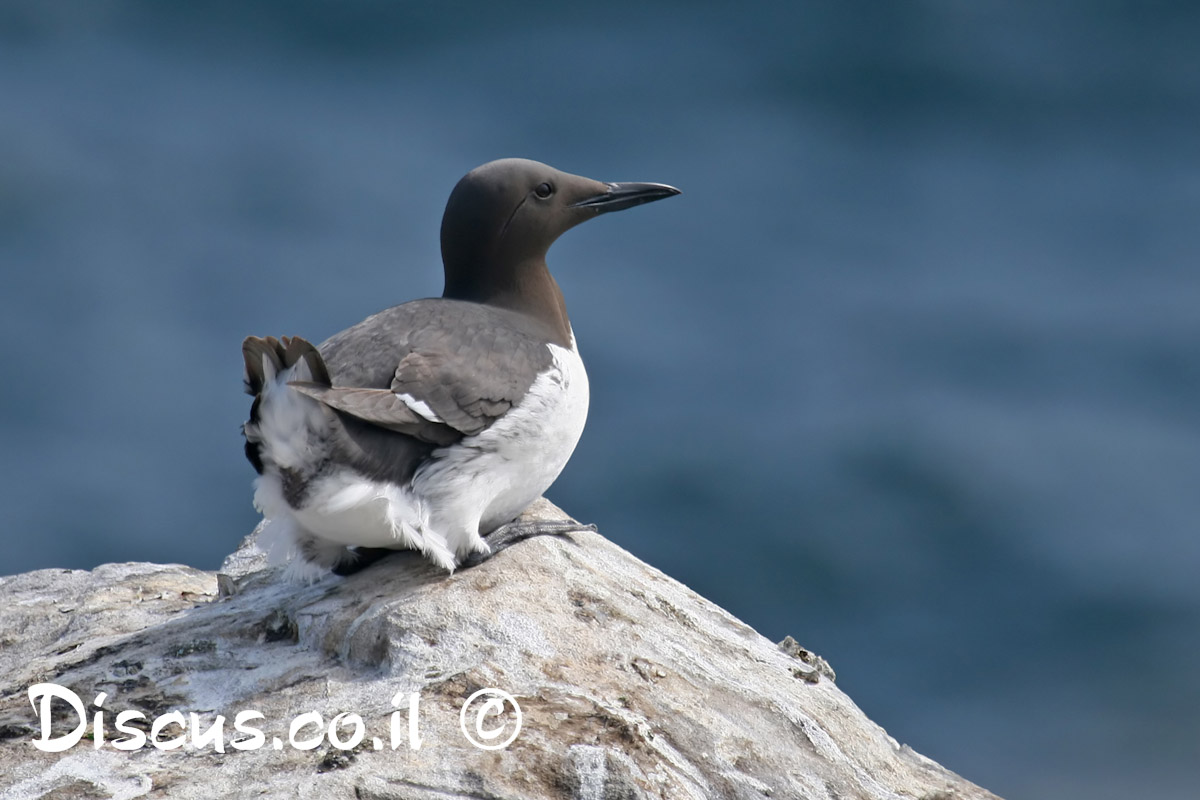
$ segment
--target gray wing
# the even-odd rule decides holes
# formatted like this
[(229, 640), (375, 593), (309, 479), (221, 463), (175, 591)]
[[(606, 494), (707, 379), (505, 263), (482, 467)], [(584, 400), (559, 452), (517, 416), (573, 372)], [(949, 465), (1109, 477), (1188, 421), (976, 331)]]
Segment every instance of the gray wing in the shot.
[(304, 382), (291, 385), (335, 409), (376, 426), (404, 433), (434, 444), (446, 444), (485, 429), (520, 401), (538, 373), (551, 366), (551, 354), (545, 343), (547, 336), (538, 322), (515, 312), (454, 300), (432, 299), (412, 302), (383, 311), (325, 341), (319, 348), (333, 385)]
[(431, 444), (448, 445), (461, 438), (463, 432), (459, 431), (437, 421), (428, 419), (417, 414), (394, 393), (388, 390), (335, 387), (308, 382), (290, 381), (289, 386), (302, 393), (317, 400), (334, 409), (381, 428), (409, 435)]

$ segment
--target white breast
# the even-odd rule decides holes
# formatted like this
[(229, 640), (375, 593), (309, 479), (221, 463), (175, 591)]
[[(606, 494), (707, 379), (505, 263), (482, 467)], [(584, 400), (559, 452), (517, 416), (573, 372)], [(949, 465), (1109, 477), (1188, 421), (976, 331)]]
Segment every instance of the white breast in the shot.
[(459, 555), (486, 548), (477, 532), (487, 533), (516, 516), (551, 485), (565, 467), (584, 429), (589, 402), (589, 387), (586, 372), (573, 340), (569, 349), (550, 344), (552, 366), (538, 376), (521, 401), (488, 429), (434, 453), (434, 457), (413, 479), (413, 491), (426, 501), (432, 526), (446, 535), (448, 547)]

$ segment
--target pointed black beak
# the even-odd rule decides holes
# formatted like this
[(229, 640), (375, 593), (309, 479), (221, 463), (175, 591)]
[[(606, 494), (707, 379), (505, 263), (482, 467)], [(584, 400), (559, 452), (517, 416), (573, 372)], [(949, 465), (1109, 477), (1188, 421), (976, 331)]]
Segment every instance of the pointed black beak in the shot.
[(574, 203), (569, 207), (584, 207), (594, 209), (597, 213), (601, 213), (621, 210), (680, 194), (680, 190), (666, 184), (635, 182), (606, 183), (607, 191)]

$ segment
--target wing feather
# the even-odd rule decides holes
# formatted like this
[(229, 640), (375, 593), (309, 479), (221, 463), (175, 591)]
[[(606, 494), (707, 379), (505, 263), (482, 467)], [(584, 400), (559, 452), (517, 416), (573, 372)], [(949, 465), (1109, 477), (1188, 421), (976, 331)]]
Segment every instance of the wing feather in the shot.
[(550, 366), (552, 356), (545, 343), (550, 337), (542, 323), (516, 312), (490, 306), (445, 299), (418, 300), (388, 309), (332, 337), (318, 347), (329, 382), (315, 378), (291, 383), (294, 388), (336, 410), (383, 428), (404, 433), (431, 443), (444, 444), (485, 430), (519, 402), (538, 373)]
[(462, 433), (446, 425), (429, 421), (412, 410), (395, 393), (388, 390), (334, 387), (308, 382), (293, 381), (288, 384), (292, 388), (336, 410), (382, 428), (409, 435), (432, 444), (447, 445), (461, 438)]

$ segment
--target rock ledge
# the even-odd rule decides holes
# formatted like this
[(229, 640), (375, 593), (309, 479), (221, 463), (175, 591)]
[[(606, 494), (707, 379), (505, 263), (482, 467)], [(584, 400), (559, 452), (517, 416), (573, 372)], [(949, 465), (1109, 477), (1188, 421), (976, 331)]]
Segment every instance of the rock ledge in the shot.
[[(834, 685), (829, 665), (791, 640), (774, 645), (736, 618), (594, 533), (531, 539), (449, 577), (412, 554), (398, 554), (348, 579), (329, 578), (309, 587), (282, 582), (249, 538), (216, 574), (178, 565), (107, 564), (90, 571), (44, 570), (0, 579), (0, 798), (316, 797), (368, 800), (446, 800), (450, 798), (921, 798), (928, 800), (995, 797), (893, 740)], [(101, 734), (89, 723), (77, 743), (60, 753), (37, 749), (41, 723), (30, 702), (29, 687), (49, 683), (75, 692), (89, 717), (104, 712)], [(113, 743), (132, 740), (113, 726), (122, 711), (130, 711), (128, 727), (147, 733), (156, 720), (169, 716), (157, 740), (181, 739), (180, 749), (118, 749)], [(514, 710), (484, 694), (463, 711), (468, 697), (491, 687), (515, 696), (522, 722), (508, 747), (484, 750), (466, 739), (495, 746), (516, 731)], [(79, 728), (80, 716), (62, 699), (53, 702), (52, 739)], [(237, 715), (260, 711), (245, 727), (261, 732), (261, 745), (233, 728)], [(550, 519), (566, 515), (544, 500), (525, 513)], [(223, 715), (220, 741), (199, 742)]]

